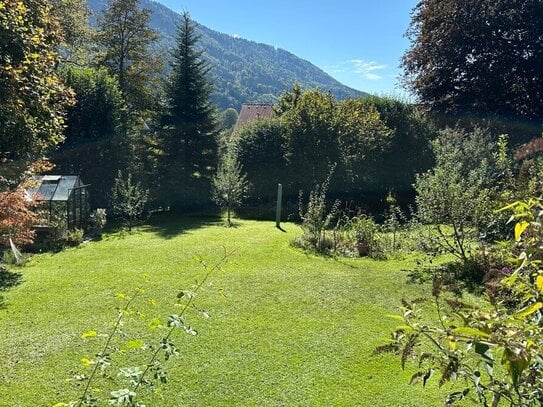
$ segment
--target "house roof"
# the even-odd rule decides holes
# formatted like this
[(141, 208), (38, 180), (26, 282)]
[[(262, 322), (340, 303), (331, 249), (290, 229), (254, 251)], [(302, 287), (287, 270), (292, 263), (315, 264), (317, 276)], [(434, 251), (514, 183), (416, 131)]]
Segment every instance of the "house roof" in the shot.
[(34, 177), (35, 182), (33, 187), (26, 190), (26, 195), (34, 198), (38, 201), (68, 201), (72, 192), (76, 188), (82, 186), (79, 176), (42, 175)]
[(260, 119), (271, 118), (274, 114), (273, 105), (269, 104), (243, 104), (234, 129), (234, 133), (244, 126), (255, 121)]

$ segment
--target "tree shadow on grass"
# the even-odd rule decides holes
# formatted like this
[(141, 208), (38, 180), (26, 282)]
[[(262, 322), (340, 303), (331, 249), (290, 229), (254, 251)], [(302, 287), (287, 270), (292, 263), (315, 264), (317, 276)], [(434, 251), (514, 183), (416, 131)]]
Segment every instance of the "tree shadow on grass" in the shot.
[[(5, 291), (11, 288), (20, 284), (22, 281), (23, 274), (19, 273), (10, 271), (6, 269), (0, 265), (0, 292)], [(6, 304), (4, 298), (0, 294), (0, 309), (5, 308)]]
[(171, 239), (193, 230), (209, 226), (219, 226), (223, 225), (223, 221), (219, 218), (207, 216), (189, 215), (161, 214), (152, 217), (147, 224), (141, 227), (140, 230), (154, 233), (163, 238), (167, 239)]

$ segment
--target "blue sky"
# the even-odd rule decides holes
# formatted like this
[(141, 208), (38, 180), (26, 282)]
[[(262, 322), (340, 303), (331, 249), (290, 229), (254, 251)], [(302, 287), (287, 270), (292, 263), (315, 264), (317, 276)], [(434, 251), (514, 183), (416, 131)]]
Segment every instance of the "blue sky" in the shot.
[(285, 49), (313, 63), (341, 82), (354, 88), (376, 94), (393, 94), (401, 96), (406, 93), (398, 83), (400, 59), (409, 44), (404, 34), (409, 24), (410, 12), (418, 0), (289, 0), (260, 1), (254, 0), (157, 0), (176, 11), (187, 10), (196, 21), (218, 31)]

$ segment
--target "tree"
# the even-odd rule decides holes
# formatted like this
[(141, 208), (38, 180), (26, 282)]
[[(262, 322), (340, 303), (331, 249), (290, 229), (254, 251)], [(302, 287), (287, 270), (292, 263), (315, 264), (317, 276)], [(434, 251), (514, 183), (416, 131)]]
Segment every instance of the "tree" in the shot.
[(405, 71), (405, 83), (419, 98), (422, 104), (433, 112), (451, 115), (454, 120), (467, 116), (474, 120), (491, 119), (495, 118), (504, 120), (506, 129), (513, 132), (523, 131), (522, 138), (526, 141), (526, 128), (512, 128), (515, 120), (531, 124), (536, 136), (540, 133), (543, 108), (543, 76), (540, 71), (543, 64), (543, 3), (539, 0), (518, 0), (506, 1), (484, 0), (420, 0), (414, 10), (408, 36), (412, 42), (411, 47), (404, 56), (402, 65)]
[(52, 10), (60, 25), (62, 34), (61, 49), (61, 54), (64, 60), (72, 63), (89, 62), (88, 57), (89, 49), (92, 33), (88, 20), (90, 15), (90, 10), (85, 0), (58, 0), (52, 2)]
[(217, 136), (217, 128), (215, 116), (215, 109), (210, 100), (212, 88), (208, 78), (210, 67), (208, 63), (203, 57), (203, 51), (198, 49), (198, 37), (195, 32), (195, 25), (191, 20), (189, 14), (184, 12), (178, 32), (178, 44), (173, 56), (172, 68), (167, 87), (167, 105), (162, 120), (162, 130), (157, 134), (156, 147), (160, 151), (157, 160), (157, 176), (161, 187), (159, 201), (178, 209), (203, 204), (209, 201), (211, 178), (216, 164)]
[(242, 167), (237, 158), (236, 154), (231, 151), (226, 154), (220, 162), (216, 173), (212, 180), (212, 187), (213, 199), (219, 207), (227, 209), (227, 225), (231, 227), (231, 211), (241, 204), (249, 188), (246, 175), (242, 173)]
[[(236, 135), (234, 139), (235, 147), (239, 161), (247, 173), (247, 178), (252, 187), (250, 197), (257, 202), (272, 202), (276, 199), (277, 189), (277, 184), (281, 183), (286, 186), (290, 181), (290, 176), (287, 172), (287, 162), (284, 156), (284, 136), (286, 129), (282, 122), (276, 118), (261, 120), (243, 127)], [(297, 194), (298, 190), (293, 190), (291, 194)], [(284, 194), (288, 194), (287, 187)]]
[(63, 132), (65, 107), (71, 103), (71, 95), (58, 76), (55, 68), (59, 61), (56, 51), (61, 39), (61, 33), (57, 21), (53, 18), (48, 0), (31, 0), (23, 2), (12, 0), (4, 0), (0, 4), (0, 188), (17, 185), (31, 163), (38, 159), (63, 140)]
[(18, 245), (29, 244), (33, 242), (35, 233), (33, 228), (39, 221), (37, 216), (32, 209), (35, 205), (35, 201), (27, 198), (23, 189), (16, 189), (18, 190), (0, 192), (0, 245), (7, 246), (11, 243)]
[(292, 91), (287, 91), (282, 94), (274, 108), (275, 113), (279, 116), (292, 109), (297, 107), (298, 103), (299, 102), (303, 92), (300, 85), (297, 81), (293, 86)]
[(379, 114), (381, 119), (392, 132), (389, 141), (382, 152), (382, 154), (374, 155), (374, 160), (365, 170), (371, 179), (367, 188), (381, 194), (393, 191), (400, 203), (411, 200), (414, 196), (413, 184), (415, 183), (415, 176), (430, 169), (434, 164), (433, 155), (431, 149), (431, 141), (436, 139), (437, 131), (428, 116), (422, 113), (421, 109), (411, 103), (388, 97), (368, 96), (361, 101), (365, 105), (373, 106)]
[(351, 99), (339, 102), (329, 93), (325, 93), (318, 90), (305, 92), (294, 98), (288, 95), (288, 99), (297, 100), (290, 103), (291, 108), (284, 110), (280, 117), (285, 126), (284, 143), (284, 154), (288, 164), (292, 191), (303, 189), (309, 190), (327, 176), (331, 165), (337, 165), (333, 180), (330, 184), (330, 195), (336, 197), (340, 195), (346, 197), (355, 190), (359, 191), (368, 185), (371, 166), (390, 141), (391, 132), (383, 122), (374, 106), (366, 105), (359, 100)]
[(237, 121), (238, 117), (238, 114), (236, 110), (232, 108), (228, 108), (222, 113), (221, 120), (221, 126), (223, 130), (227, 130), (231, 131), (235, 125)]
[(458, 129), (454, 130), (448, 129), (433, 143), (436, 160), (436, 168), (417, 176), (415, 187), (417, 194), (417, 216), (421, 223), (429, 225), (434, 231), (431, 243), (440, 249), (452, 254), (464, 263), (471, 261), (470, 244), (481, 236), (495, 209), (492, 204), (491, 198), (495, 193), (497, 178), (494, 162), (496, 147), (490, 140), (488, 133), (480, 130), (469, 133)]
[(50, 156), (59, 173), (80, 175), (85, 182), (90, 184), (90, 196), (93, 207), (107, 207), (107, 196), (113, 185), (113, 181), (119, 169), (130, 170), (132, 160), (131, 139), (122, 133), (122, 117), (125, 107), (116, 79), (108, 75), (106, 69), (64, 67), (61, 71), (61, 75), (67, 85), (71, 87), (75, 94), (76, 104), (67, 109), (65, 136), (65, 142)]
[[(541, 354), (543, 347), (543, 326), (541, 322), (543, 305), (543, 273), (540, 266), (542, 251), (542, 228), (543, 202), (538, 198), (530, 198), (510, 204), (500, 210), (512, 213), (513, 227), (515, 238), (506, 248), (507, 267), (490, 270), (485, 277), (487, 297), (465, 302), (463, 298), (450, 295), (457, 281), (448, 286), (442, 277), (433, 282), (432, 298), (421, 298), (411, 301), (402, 300), (401, 315), (396, 316), (400, 323), (393, 334), (391, 343), (376, 348), (378, 352), (393, 352), (402, 356), (402, 369), (407, 366), (406, 362), (411, 358), (416, 359), (417, 371), (412, 375), (411, 384), (420, 382), (425, 386), (432, 376), (438, 376), (440, 386), (448, 382), (455, 383), (454, 392), (448, 395), (445, 405), (451, 406), (461, 399), (476, 399), (481, 406), (493, 406), (540, 407), (543, 402), (543, 361)], [(429, 319), (428, 312), (432, 308), (436, 313)]]
[(111, 194), (111, 211), (114, 217), (119, 220), (131, 231), (133, 226), (140, 220), (144, 212), (149, 193), (148, 190), (144, 190), (138, 182), (134, 182), (130, 173), (125, 178), (120, 170), (115, 179)]
[(153, 97), (153, 75), (161, 71), (162, 64), (158, 60), (156, 56), (151, 54), (150, 47), (159, 37), (157, 33), (149, 27), (150, 17), (150, 11), (146, 9), (142, 10), (139, 8), (140, 0), (108, 0), (108, 6), (98, 23), (97, 42), (100, 50), (99, 65), (106, 67), (111, 75), (117, 78), (120, 89), (130, 107), (139, 111), (146, 110), (154, 104)]

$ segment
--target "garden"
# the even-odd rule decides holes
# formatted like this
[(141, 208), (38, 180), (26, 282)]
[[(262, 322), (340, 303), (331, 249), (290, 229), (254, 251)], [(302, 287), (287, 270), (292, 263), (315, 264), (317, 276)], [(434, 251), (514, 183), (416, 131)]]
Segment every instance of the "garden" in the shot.
[[(206, 272), (195, 257), (202, 256), (211, 264), (222, 257), (225, 245), (230, 255), (222, 271), (216, 271), (195, 298), (197, 308), (207, 311), (208, 319), (193, 308), (187, 315), (187, 322), (199, 333), (194, 336), (180, 330), (172, 336), (180, 354), (163, 363), (169, 382), (141, 392), (139, 401), (147, 405), (176, 405), (297, 404), (301, 405), (368, 404), (377, 399), (386, 406), (440, 405), (450, 387), (438, 388), (435, 382), (427, 392), (409, 385), (410, 372), (401, 372), (399, 359), (391, 355), (374, 355), (374, 350), (399, 323), (386, 315), (397, 313), (401, 298), (412, 298), (430, 294), (430, 285), (407, 284), (407, 271), (415, 261), (411, 256), (386, 262), (368, 259), (320, 257), (302, 252), (290, 245), (291, 238), (300, 234), (299, 227), (292, 223), (282, 224), (287, 233), (280, 232), (272, 222), (240, 221), (237, 228), (226, 228), (216, 219), (182, 218), (139, 227), (131, 234), (105, 233), (101, 241), (89, 243), (54, 254), (47, 253), (36, 256), (23, 268), (12, 268), (3, 275), (2, 282), (13, 281), (13, 286), (4, 292), (0, 320), (4, 333), (0, 340), (3, 369), (0, 374), (1, 406), (51, 405), (78, 399), (94, 365), (88, 364), (102, 348), (117, 316), (117, 307), (123, 307), (126, 300), (120, 294), (131, 295), (137, 287), (143, 286), (146, 295), (132, 306), (138, 313), (128, 317), (112, 346), (119, 349), (112, 355), (106, 378), (100, 375), (92, 385), (92, 393), (108, 400), (109, 392), (128, 387), (128, 379), (116, 376), (120, 367), (144, 366), (150, 350), (124, 348), (131, 340), (158, 345), (165, 328), (149, 328), (157, 318), (165, 325), (168, 315), (179, 313), (177, 293), (190, 289)], [(96, 337), (81, 338), (84, 333), (96, 331)]]
[(219, 108), (213, 88), (212, 64), (201, 47), (199, 25), (184, 11), (166, 58), (159, 33), (151, 28), (152, 14), (139, 0), (109, 0), (96, 20), (85, 1), (0, 0), (0, 328), (0, 406), (88, 406), (267, 405), (492, 406), (536, 407), (543, 405), (543, 225), (542, 40), (542, 1), (528, 0), (514, 8), (507, 2), (480, 1), (468, 6), (458, 0), (420, 0), (413, 10), (407, 36), (412, 44), (402, 57), (403, 83), (411, 93), (407, 98), (368, 95), (350, 99), (296, 80), (286, 89), (245, 123), (224, 93)]

